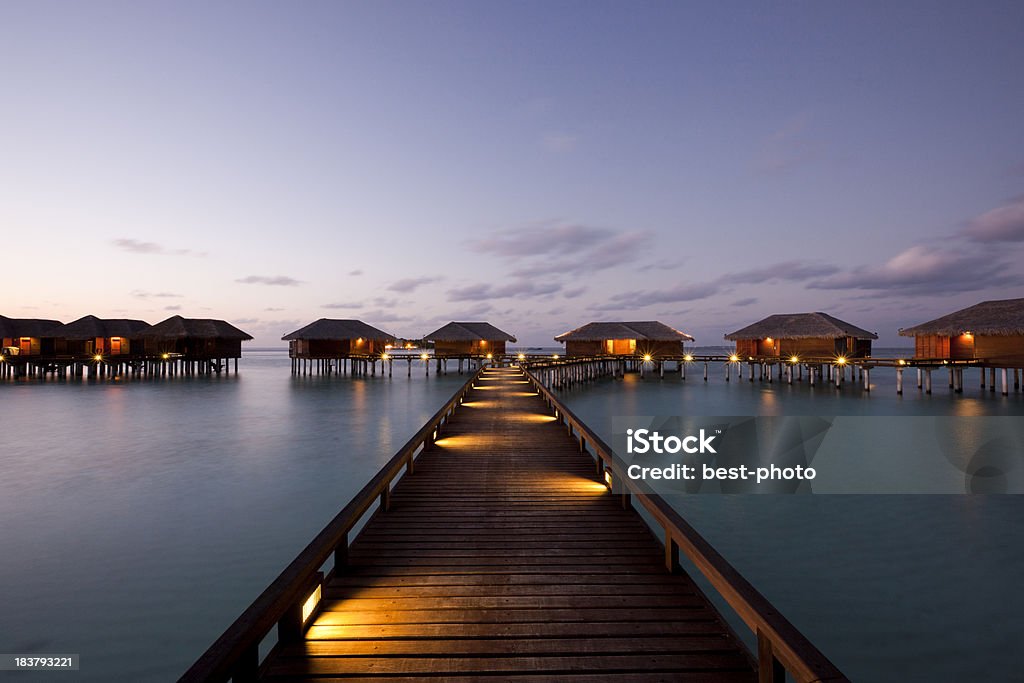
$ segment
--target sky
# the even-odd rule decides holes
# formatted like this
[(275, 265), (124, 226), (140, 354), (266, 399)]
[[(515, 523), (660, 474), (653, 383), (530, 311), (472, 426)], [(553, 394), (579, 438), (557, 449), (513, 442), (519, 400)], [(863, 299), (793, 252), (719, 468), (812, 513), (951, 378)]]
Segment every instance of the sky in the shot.
[(896, 331), (983, 300), (1024, 296), (1024, 3), (1012, 2), (321, 2), (0, 2), (0, 220), (3, 282), (0, 315), (72, 320), (87, 314), (159, 321), (171, 315), (223, 318), (256, 336), (253, 346), (283, 345), (279, 337), (318, 318), (357, 318), (402, 337), (417, 338), (451, 320), (487, 320), (532, 346), (554, 346), (553, 336), (593, 320), (660, 320), (695, 336), (699, 345), (723, 344), (722, 335), (773, 313), (825, 311), (879, 334), (879, 345), (906, 345)]

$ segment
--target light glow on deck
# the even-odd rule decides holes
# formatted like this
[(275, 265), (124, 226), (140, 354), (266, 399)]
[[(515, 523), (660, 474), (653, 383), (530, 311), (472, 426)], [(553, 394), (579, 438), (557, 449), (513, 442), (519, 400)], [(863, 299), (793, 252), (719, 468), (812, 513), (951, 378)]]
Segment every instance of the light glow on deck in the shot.
[(305, 624), (313, 613), (320, 601), (322, 596), (322, 585), (318, 583), (314, 590), (304, 603), (302, 609), (302, 623)]

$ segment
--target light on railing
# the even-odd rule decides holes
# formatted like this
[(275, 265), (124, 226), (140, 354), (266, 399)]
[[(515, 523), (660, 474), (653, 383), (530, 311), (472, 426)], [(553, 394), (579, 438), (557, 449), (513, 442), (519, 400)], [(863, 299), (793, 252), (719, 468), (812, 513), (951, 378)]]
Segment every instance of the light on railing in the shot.
[(163, 360), (168, 360), (170, 356), (170, 354), (169, 353), (165, 353), (161, 356)]
[(489, 352), (486, 356), (486, 360), (487, 358), (489, 360), (493, 358), (493, 355), (490, 353)]
[(552, 358), (556, 360), (559, 359), (559, 353), (558, 355), (557, 353), (552, 355)]
[(799, 361), (798, 355), (794, 355), (790, 357), (790, 362), (793, 364), (797, 364)]
[(729, 362), (734, 362), (734, 363), (739, 361), (739, 356), (736, 354), (731, 354), (729, 357)]
[(684, 357), (684, 361), (687, 362), (692, 362), (694, 357), (690, 354), (686, 354)]
[(610, 469), (604, 469), (604, 479), (606, 486), (611, 490), (613, 483), (612, 473)]
[(314, 590), (305, 601), (302, 607), (302, 623), (305, 624), (313, 614), (322, 597), (322, 584), (318, 583)]
[(846, 364), (847, 360), (845, 356), (840, 356), (835, 360), (836, 364), (841, 366)]
[(903, 359), (899, 359), (898, 363), (901, 367), (902, 366), (906, 365), (906, 361)]
[(422, 353), (419, 357), (423, 360), (428, 360), (429, 356), (430, 355), (426, 353)]
[(651, 354), (645, 354), (643, 357), (643, 361), (645, 362), (649, 362), (653, 359), (652, 358)]
[(101, 354), (97, 354), (94, 356), (94, 360), (98, 362), (101, 361), (102, 361), (102, 356)]
[(518, 360), (523, 361), (521, 360), (525, 360), (526, 357), (524, 353), (519, 353), (518, 356)]

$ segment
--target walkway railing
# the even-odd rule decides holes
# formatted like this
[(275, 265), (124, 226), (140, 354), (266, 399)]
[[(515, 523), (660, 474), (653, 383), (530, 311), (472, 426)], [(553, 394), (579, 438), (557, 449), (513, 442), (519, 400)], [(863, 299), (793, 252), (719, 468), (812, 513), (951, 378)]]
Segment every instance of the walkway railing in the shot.
[(653, 518), (663, 530), (666, 567), (671, 571), (679, 571), (679, 551), (684, 553), (757, 637), (757, 658), (760, 683), (784, 683), (786, 671), (799, 683), (811, 683), (821, 681), (848, 681), (841, 671), (783, 616), (675, 510), (660, 496), (643, 483), (628, 479), (616, 468), (613, 450), (568, 408), (525, 367), (524, 372), (534, 388), (553, 410), (558, 420), (579, 439), (581, 451), (590, 450), (596, 458), (596, 465), (610, 487), (613, 481), (629, 493), (621, 494), (623, 507), (630, 505), (630, 493)]
[(381, 469), (295, 559), (189, 669), (179, 681), (185, 682), (250, 681), (258, 677), (260, 662), (259, 652), (260, 644), (276, 624), (278, 628), (278, 642), (293, 642), (300, 639), (315, 613), (324, 579), (322, 569), (333, 554), (335, 570), (347, 564), (349, 534), (369, 511), (389, 510), (392, 483), (401, 476), (403, 469), (412, 474), (418, 454), (437, 438), (438, 432), (464, 398), (483, 369), (474, 374)]

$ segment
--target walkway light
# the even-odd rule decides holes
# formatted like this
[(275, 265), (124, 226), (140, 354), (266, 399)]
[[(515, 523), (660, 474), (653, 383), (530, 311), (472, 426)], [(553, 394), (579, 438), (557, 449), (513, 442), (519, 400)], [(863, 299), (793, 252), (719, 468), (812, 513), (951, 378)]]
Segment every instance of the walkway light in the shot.
[(383, 352), (385, 353), (382, 353), (381, 358), (383, 360), (388, 360), (390, 357), (388, 353), (387, 352)]
[(322, 596), (322, 584), (318, 583), (316, 587), (304, 603), (302, 609), (302, 623), (304, 624), (312, 615), (320, 601)]
[(642, 357), (645, 362), (649, 362), (653, 359), (652, 358), (651, 354), (646, 354)]
[(170, 354), (168, 353), (163, 353), (161, 357), (162, 357), (163, 360), (168, 360), (170, 356)]
[(559, 359), (559, 353), (558, 355), (557, 353), (552, 355), (552, 358), (556, 360)]
[(899, 365), (902, 366), (906, 365), (906, 361), (903, 359), (899, 359), (898, 362)]
[(419, 357), (423, 360), (428, 360), (429, 356), (430, 355), (426, 353), (422, 353)]
[(836, 360), (836, 364), (841, 366), (846, 364), (847, 360), (845, 356), (839, 356)]
[(604, 479), (606, 486), (611, 490), (613, 483), (612, 473), (610, 469), (604, 469)]
[(486, 356), (486, 357), (489, 361), (493, 357), (491, 353), (488, 353)]
[(519, 361), (525, 360), (526, 357), (524, 353), (519, 353), (517, 357)]
[(793, 355), (792, 357), (791, 355), (790, 361), (792, 364), (796, 364), (800, 361), (797, 355)]
[(101, 361), (102, 361), (102, 356), (101, 354), (97, 354), (94, 356), (94, 360), (98, 362)]
[(686, 354), (684, 357), (684, 361), (687, 362), (692, 362), (694, 357), (690, 354)]
[(737, 354), (731, 354), (729, 357), (729, 362), (738, 362), (739, 358)]

